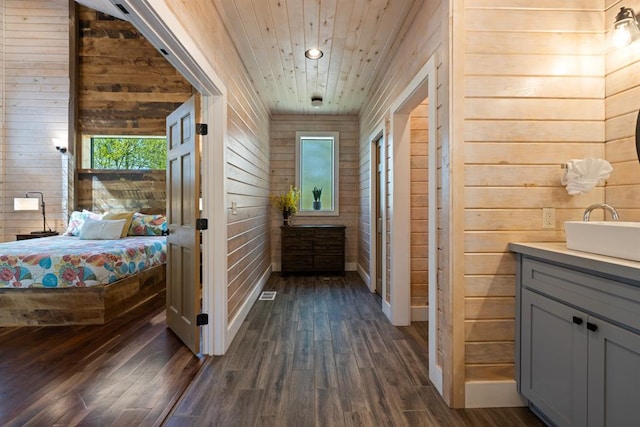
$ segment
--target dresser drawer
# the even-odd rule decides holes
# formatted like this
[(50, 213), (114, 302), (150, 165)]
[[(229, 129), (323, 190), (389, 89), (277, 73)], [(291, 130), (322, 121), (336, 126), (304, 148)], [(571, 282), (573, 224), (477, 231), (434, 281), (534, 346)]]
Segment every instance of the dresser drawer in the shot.
[(315, 231), (312, 229), (300, 229), (296, 227), (282, 227), (282, 235), (284, 239), (305, 239), (303, 240), (313, 239), (315, 235)]
[(282, 259), (282, 271), (294, 271), (299, 272), (309, 270), (313, 268), (313, 258), (309, 256), (305, 256), (299, 257), (290, 256)]
[(314, 242), (314, 252), (330, 252), (336, 254), (342, 253), (344, 247), (344, 243), (342, 239), (320, 240), (316, 239)]
[(284, 238), (282, 243), (284, 250), (289, 251), (305, 251), (310, 252), (313, 247), (313, 239), (296, 239), (288, 236)]
[(342, 241), (344, 234), (344, 229), (326, 229), (318, 228), (315, 232), (315, 238), (319, 240), (336, 241)]
[(315, 270), (324, 271), (343, 271), (344, 267), (343, 262), (343, 258), (339, 256), (314, 255), (314, 259), (313, 266)]
[(345, 242), (345, 226), (322, 225), (318, 226), (310, 225), (302, 225), (298, 226), (281, 226), (281, 266), (282, 274), (293, 273), (298, 274), (343, 273), (345, 266), (344, 246)]

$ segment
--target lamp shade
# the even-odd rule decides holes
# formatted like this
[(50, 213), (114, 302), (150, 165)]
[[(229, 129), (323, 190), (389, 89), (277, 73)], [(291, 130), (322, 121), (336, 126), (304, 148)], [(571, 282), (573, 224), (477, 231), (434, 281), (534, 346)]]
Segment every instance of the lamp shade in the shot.
[(14, 211), (36, 211), (40, 210), (40, 200), (37, 198), (14, 198)]

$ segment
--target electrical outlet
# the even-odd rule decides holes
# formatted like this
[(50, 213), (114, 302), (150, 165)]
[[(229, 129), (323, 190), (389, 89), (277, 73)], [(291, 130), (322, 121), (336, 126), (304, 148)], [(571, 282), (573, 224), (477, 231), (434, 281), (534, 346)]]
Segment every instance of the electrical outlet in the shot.
[(555, 208), (543, 208), (542, 211), (542, 228), (545, 229), (553, 229), (555, 228), (556, 220), (556, 212)]

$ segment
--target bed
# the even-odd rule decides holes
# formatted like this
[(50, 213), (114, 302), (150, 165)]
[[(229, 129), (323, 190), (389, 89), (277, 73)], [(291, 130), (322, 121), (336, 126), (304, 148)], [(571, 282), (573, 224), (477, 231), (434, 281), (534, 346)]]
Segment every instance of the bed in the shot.
[(128, 236), (113, 240), (87, 240), (74, 236), (57, 236), (4, 243), (0, 243), (0, 326), (45, 325), (72, 325), (103, 324), (165, 289), (166, 236)]

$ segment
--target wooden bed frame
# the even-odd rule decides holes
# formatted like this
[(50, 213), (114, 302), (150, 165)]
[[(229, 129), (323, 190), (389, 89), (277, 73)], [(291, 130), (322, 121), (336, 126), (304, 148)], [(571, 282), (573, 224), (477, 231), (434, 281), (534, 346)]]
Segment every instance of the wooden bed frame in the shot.
[(160, 292), (165, 292), (166, 284), (166, 265), (162, 264), (110, 284), (81, 288), (50, 289), (42, 288), (17, 289), (9, 288), (0, 288), (0, 327), (9, 326), (52, 326), (104, 324)]

